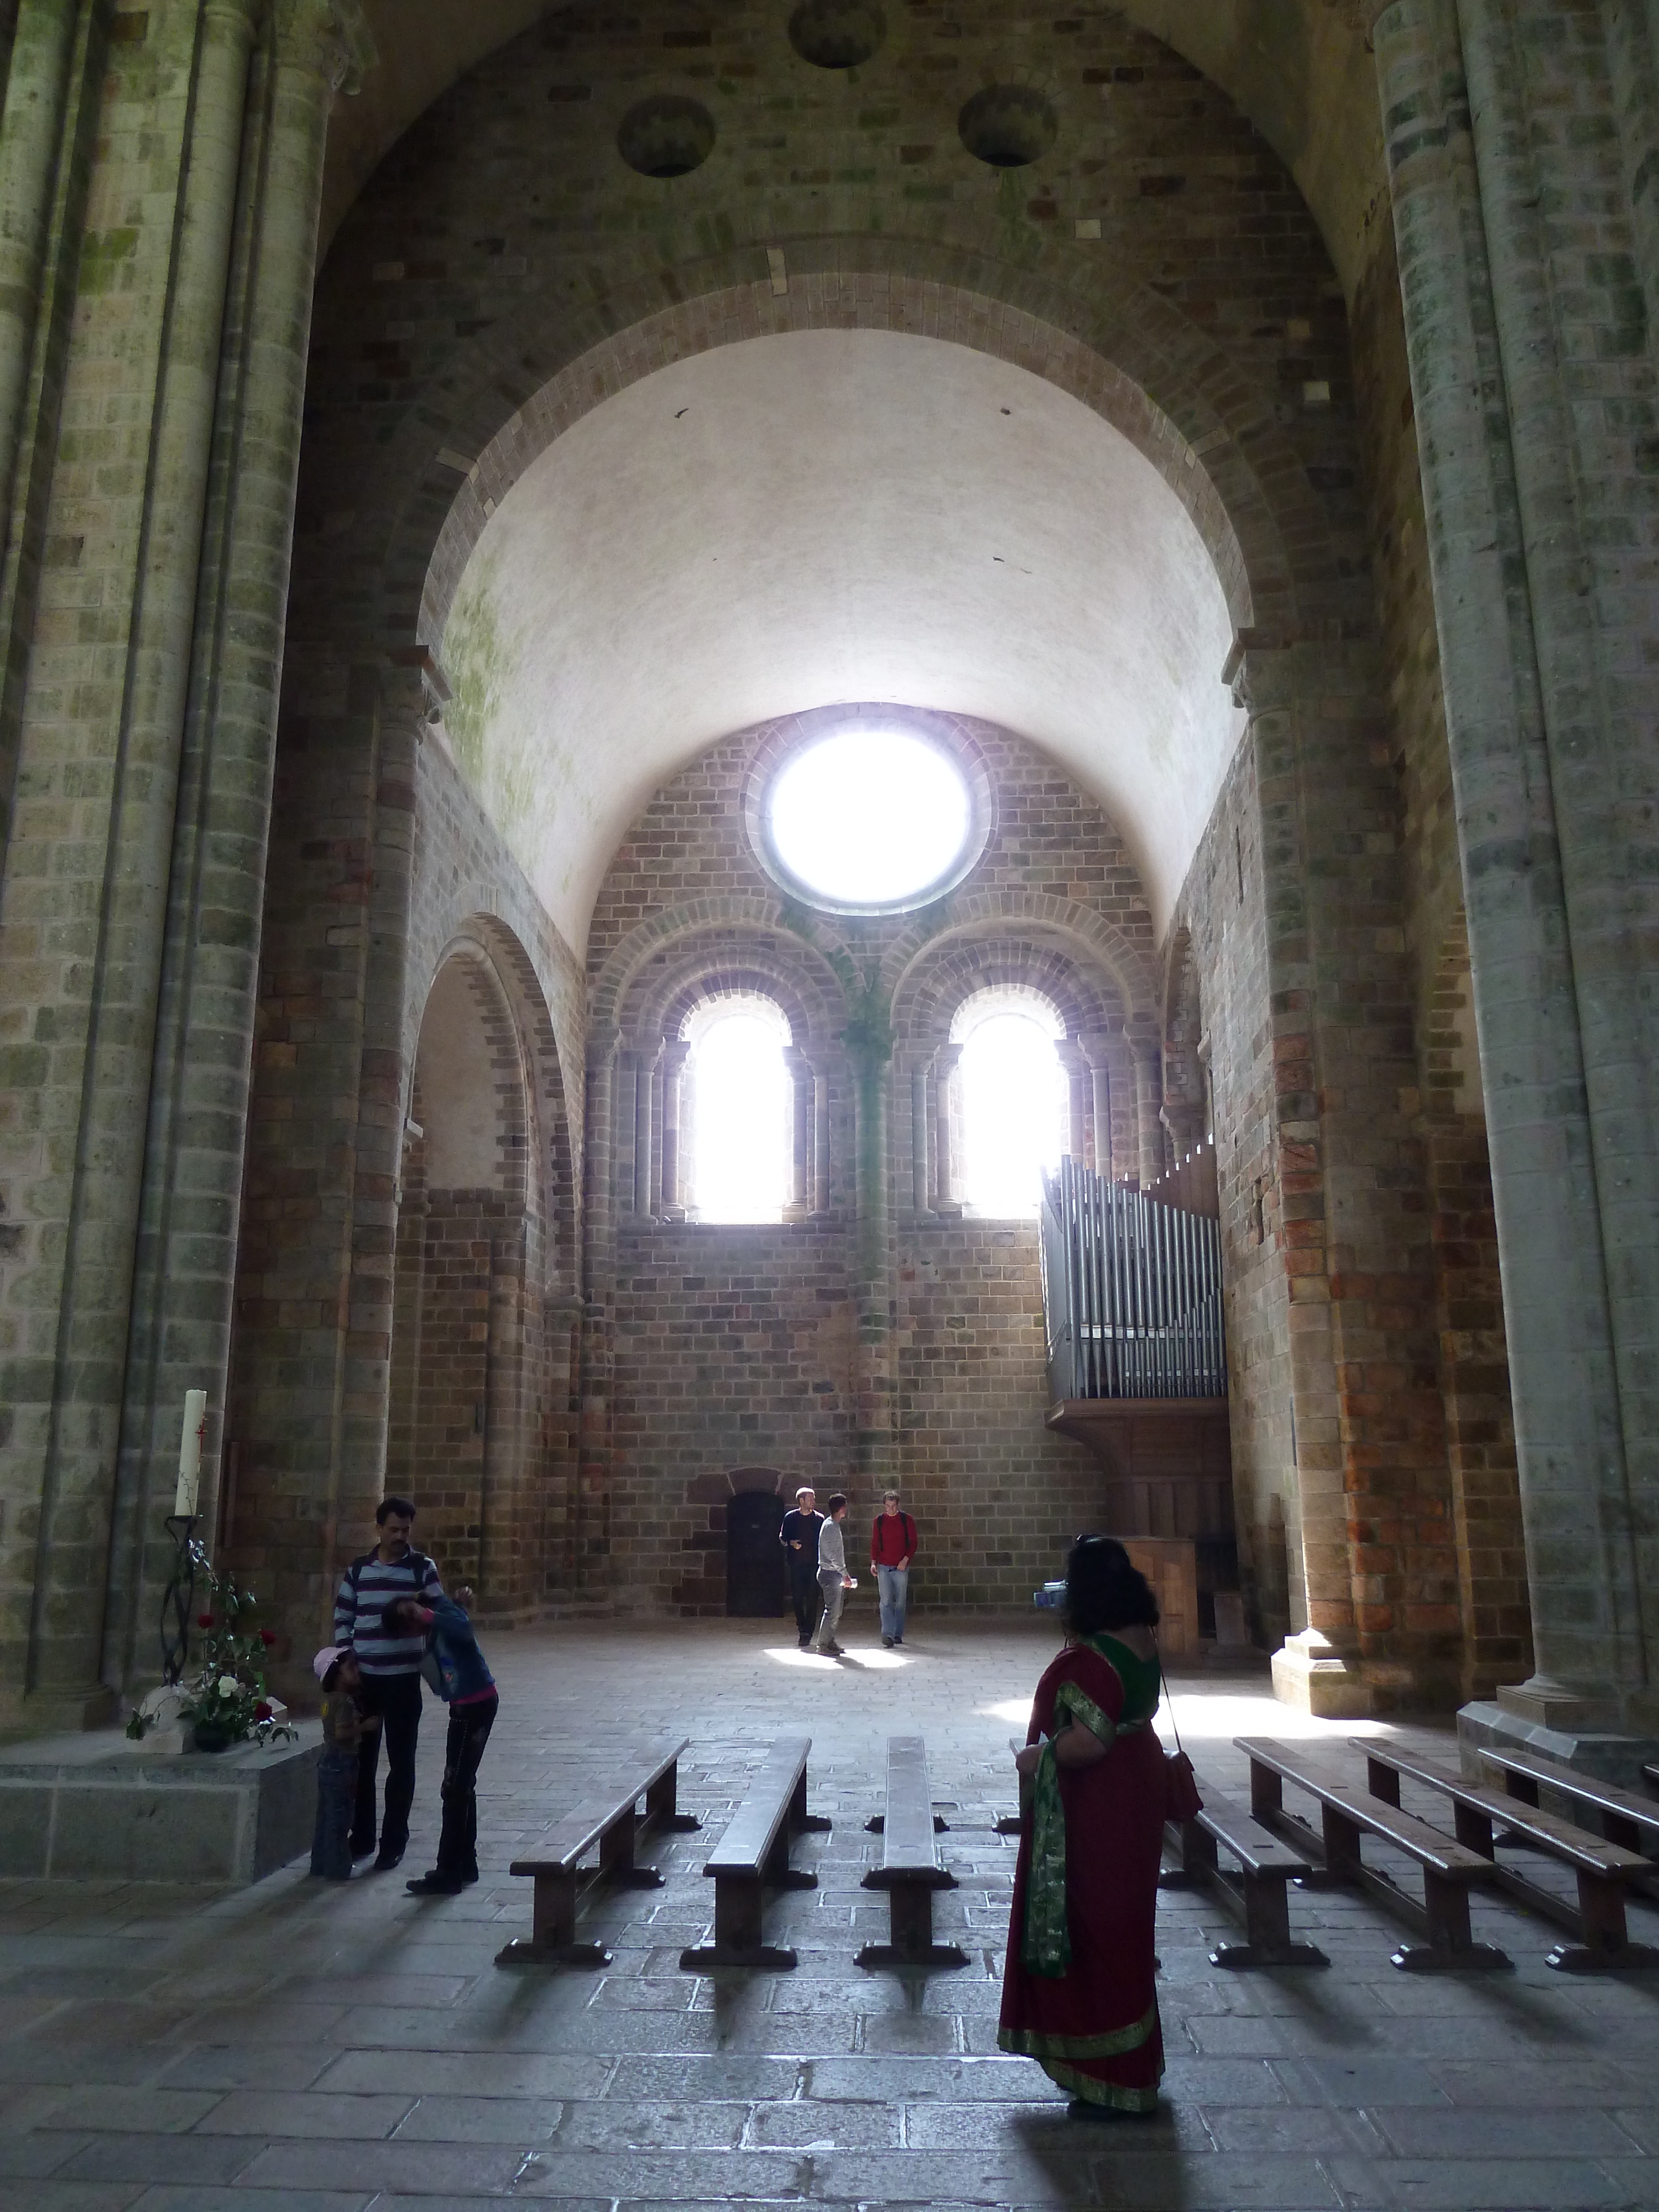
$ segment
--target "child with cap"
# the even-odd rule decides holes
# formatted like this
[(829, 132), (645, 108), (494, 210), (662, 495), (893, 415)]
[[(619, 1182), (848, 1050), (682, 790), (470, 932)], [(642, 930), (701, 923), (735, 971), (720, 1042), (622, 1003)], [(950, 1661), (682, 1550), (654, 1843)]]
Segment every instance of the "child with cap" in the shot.
[(361, 1704), (362, 1680), (356, 1655), (349, 1647), (327, 1646), (316, 1652), (313, 1669), (324, 1691), (321, 1705), (323, 1745), (318, 1768), (319, 1793), (310, 1873), (336, 1881), (349, 1880), (352, 1866), (349, 1832), (357, 1784), (360, 1747), (364, 1737), (380, 1726), (379, 1716), (365, 1715)]

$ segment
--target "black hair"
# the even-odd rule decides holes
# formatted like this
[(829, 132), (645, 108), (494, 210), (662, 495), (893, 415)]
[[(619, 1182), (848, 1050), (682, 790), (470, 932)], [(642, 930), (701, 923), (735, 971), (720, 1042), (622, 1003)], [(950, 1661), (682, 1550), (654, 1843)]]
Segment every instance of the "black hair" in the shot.
[(377, 1525), (383, 1526), (388, 1517), (395, 1514), (412, 1522), (416, 1516), (416, 1509), (412, 1501), (402, 1497), (389, 1494), (381, 1500), (376, 1510), (375, 1518)]
[(1160, 1616), (1152, 1588), (1133, 1565), (1125, 1547), (1116, 1540), (1093, 1534), (1078, 1537), (1067, 1555), (1064, 1613), (1067, 1627), (1074, 1635), (1085, 1636), (1134, 1625), (1156, 1628)]
[(404, 1593), (393, 1597), (381, 1608), (380, 1621), (382, 1628), (390, 1634), (411, 1636), (417, 1632), (424, 1632), (423, 1626), (418, 1624), (410, 1624), (400, 1629), (394, 1617), (401, 1613), (403, 1609), (412, 1605), (426, 1609), (426, 1600), (414, 1594)]
[(321, 1687), (325, 1692), (333, 1691), (338, 1682), (342, 1661), (337, 1656), (327, 1668), (321, 1680)]
[(838, 1492), (830, 1496), (827, 1502), (827, 1511), (829, 1517), (833, 1518), (837, 1511), (848, 1506), (849, 1502), (846, 1495)]

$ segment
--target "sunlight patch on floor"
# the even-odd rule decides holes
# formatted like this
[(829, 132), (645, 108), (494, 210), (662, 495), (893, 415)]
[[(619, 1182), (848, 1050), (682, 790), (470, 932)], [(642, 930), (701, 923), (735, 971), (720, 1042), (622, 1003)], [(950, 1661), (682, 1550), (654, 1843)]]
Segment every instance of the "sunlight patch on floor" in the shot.
[(765, 1647), (763, 1656), (781, 1666), (833, 1672), (848, 1665), (862, 1670), (875, 1671), (903, 1668), (911, 1663), (908, 1655), (883, 1649), (859, 1649), (845, 1647), (843, 1658), (837, 1659), (816, 1651), (793, 1647)]

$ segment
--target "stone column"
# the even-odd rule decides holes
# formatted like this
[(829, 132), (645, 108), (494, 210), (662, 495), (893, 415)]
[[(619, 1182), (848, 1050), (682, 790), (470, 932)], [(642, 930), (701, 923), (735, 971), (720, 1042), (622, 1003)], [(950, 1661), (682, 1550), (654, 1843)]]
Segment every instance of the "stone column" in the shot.
[(661, 1077), (663, 1110), (660, 1145), (662, 1211), (665, 1219), (684, 1219), (684, 1204), (682, 1188), (681, 1133), (683, 1076), (690, 1046), (683, 1040), (674, 1039), (665, 1047)]
[(927, 1109), (930, 1061), (924, 1060), (913, 1067), (910, 1081), (912, 1183), (912, 1206), (917, 1215), (926, 1214), (930, 1209), (929, 1116)]
[(830, 1212), (833, 1203), (830, 1078), (823, 1064), (807, 1062), (811, 1074), (812, 1097), (812, 1180), (810, 1202), (811, 1213), (821, 1215)]
[(844, 1033), (855, 1085), (855, 1166), (854, 1292), (858, 1339), (855, 1383), (855, 1464), (865, 1505), (878, 1495), (893, 1471), (895, 1386), (893, 1370), (894, 1304), (891, 1276), (889, 1134), (889, 1095), (892, 1060), (892, 1038), (885, 1006), (871, 1000), (855, 1013)]
[(1067, 1115), (1066, 1151), (1081, 1165), (1086, 1159), (1089, 1067), (1079, 1042), (1064, 1037), (1055, 1042), (1056, 1057), (1067, 1079)]
[(580, 1361), (580, 1425), (577, 1441), (577, 1481), (572, 1516), (572, 1570), (577, 1593), (606, 1589), (609, 1577), (609, 1509), (612, 1455), (612, 1399), (614, 1372), (612, 1315), (615, 1273), (616, 1153), (617, 1038), (612, 1034), (592, 1036), (589, 1045), (584, 1130), (586, 1155), (586, 1199), (582, 1214), (584, 1304)]
[(1138, 1149), (1138, 1174), (1140, 1188), (1146, 1189), (1162, 1176), (1164, 1164), (1164, 1148), (1159, 1114), (1162, 1104), (1161, 1048), (1156, 1039), (1130, 1038), (1134, 1074)]
[(1112, 1149), (1109, 1062), (1115, 1040), (1108, 1034), (1103, 1032), (1083, 1036), (1079, 1043), (1087, 1066), (1090, 1084), (1093, 1139), (1092, 1165), (1096, 1172), (1109, 1181), (1114, 1174)]
[[(51, 225), (74, 86), (76, 55), (94, 10), (61, 0), (21, 0), (5, 80), (3, 109), (0, 111), (0, 518), (9, 517), (39, 325)], [(9, 800), (9, 785), (0, 797)]]
[(631, 1056), (635, 1079), (634, 1097), (632, 1211), (642, 1219), (653, 1218), (656, 1210), (653, 1187), (653, 1085), (656, 1068), (663, 1048), (661, 1040), (636, 1048)]
[[(37, 639), (21, 726), (21, 768), (35, 800), (78, 793), (62, 890), (76, 877), (89, 927), (70, 963), (47, 962), (2, 984), (25, 1035), (53, 1036), (56, 1072), (43, 1066), (31, 1108), (55, 1133), (56, 1171), (27, 1201), (40, 1229), (21, 1303), (34, 1316), (24, 1361), (0, 1381), (14, 1412), (6, 1488), (35, 1502), (32, 1601), (21, 1664), (5, 1669), (31, 1720), (68, 1722), (108, 1710), (100, 1683), (117, 1443), (143, 1148), (143, 1116), (133, 1108), (148, 1087), (162, 951), (172, 831), (256, 0), (206, 0), (194, 29), (194, 52), (169, 52), (157, 87), (132, 86), (155, 128), (149, 188), (171, 193), (167, 226), (138, 233), (149, 272), (167, 293), (150, 321), (123, 324), (136, 363), (148, 367), (152, 403), (136, 508), (114, 489), (119, 471), (81, 488), (58, 455), (52, 501), (73, 500), (80, 523), (106, 532), (104, 601), (121, 635), (106, 632), (100, 659), (119, 683), (93, 681), (70, 727), (53, 681), (73, 683), (75, 672)], [(111, 337), (91, 313), (84, 362), (70, 373), (65, 403), (89, 404), (106, 383), (99, 350)], [(0, 917), (15, 949), (24, 890), (8, 871)], [(19, 811), (18, 835), (50, 836), (46, 817)], [(86, 726), (106, 750), (94, 766), (83, 751)]]
[[(332, 100), (354, 63), (341, 12), (321, 0), (283, 0), (254, 59), (241, 141), (185, 720), (177, 791), (125, 1391), (105, 1677), (116, 1685), (149, 1666), (145, 1620), (167, 1565), (158, 1523), (171, 1498), (176, 1404), (192, 1383), (209, 1389), (210, 1425), (223, 1406), (251, 1069), (272, 771), (325, 146)], [(362, 1183), (354, 1263), (396, 1239), (396, 1202)], [(385, 1429), (377, 1422), (359, 1451), (379, 1480)], [(400, 952), (378, 997), (402, 1003)], [(399, 868), (377, 869), (378, 896), (395, 897)], [(204, 1510), (210, 1513), (214, 1467), (204, 1462)]]
[(1571, 404), (1556, 330), (1543, 200), (1561, 180), (1542, 178), (1508, 7), (1399, 0), (1378, 17), (1376, 44), (1419, 444), (1490, 1141), (1537, 1670), (1500, 1701), (1522, 1724), (1626, 1726), (1659, 1734), (1650, 1665), (1659, 1559), (1641, 1560), (1653, 1523), (1655, 1431), (1650, 1404), (1656, 1235), (1651, 1013), (1632, 902), (1652, 869), (1632, 825), (1654, 806), (1648, 738), (1626, 720), (1640, 687), (1609, 684), (1621, 650), (1611, 631), (1636, 624), (1635, 604), (1593, 541), (1616, 526), (1600, 514), (1581, 408)]
[(935, 1138), (933, 1148), (933, 1201), (935, 1212), (954, 1215), (961, 1212), (962, 1200), (958, 1187), (960, 1165), (954, 1140), (954, 1085), (963, 1046), (952, 1041), (939, 1047), (933, 1060), (935, 1122)]

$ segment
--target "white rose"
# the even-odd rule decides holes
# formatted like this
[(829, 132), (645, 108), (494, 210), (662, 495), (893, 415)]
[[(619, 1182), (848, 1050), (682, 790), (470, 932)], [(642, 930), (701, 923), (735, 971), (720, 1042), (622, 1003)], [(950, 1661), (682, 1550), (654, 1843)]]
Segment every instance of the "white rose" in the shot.
[(228, 1698), (237, 1696), (240, 1692), (241, 1686), (237, 1678), (232, 1674), (224, 1674), (218, 1679), (216, 1688), (220, 1694)]

